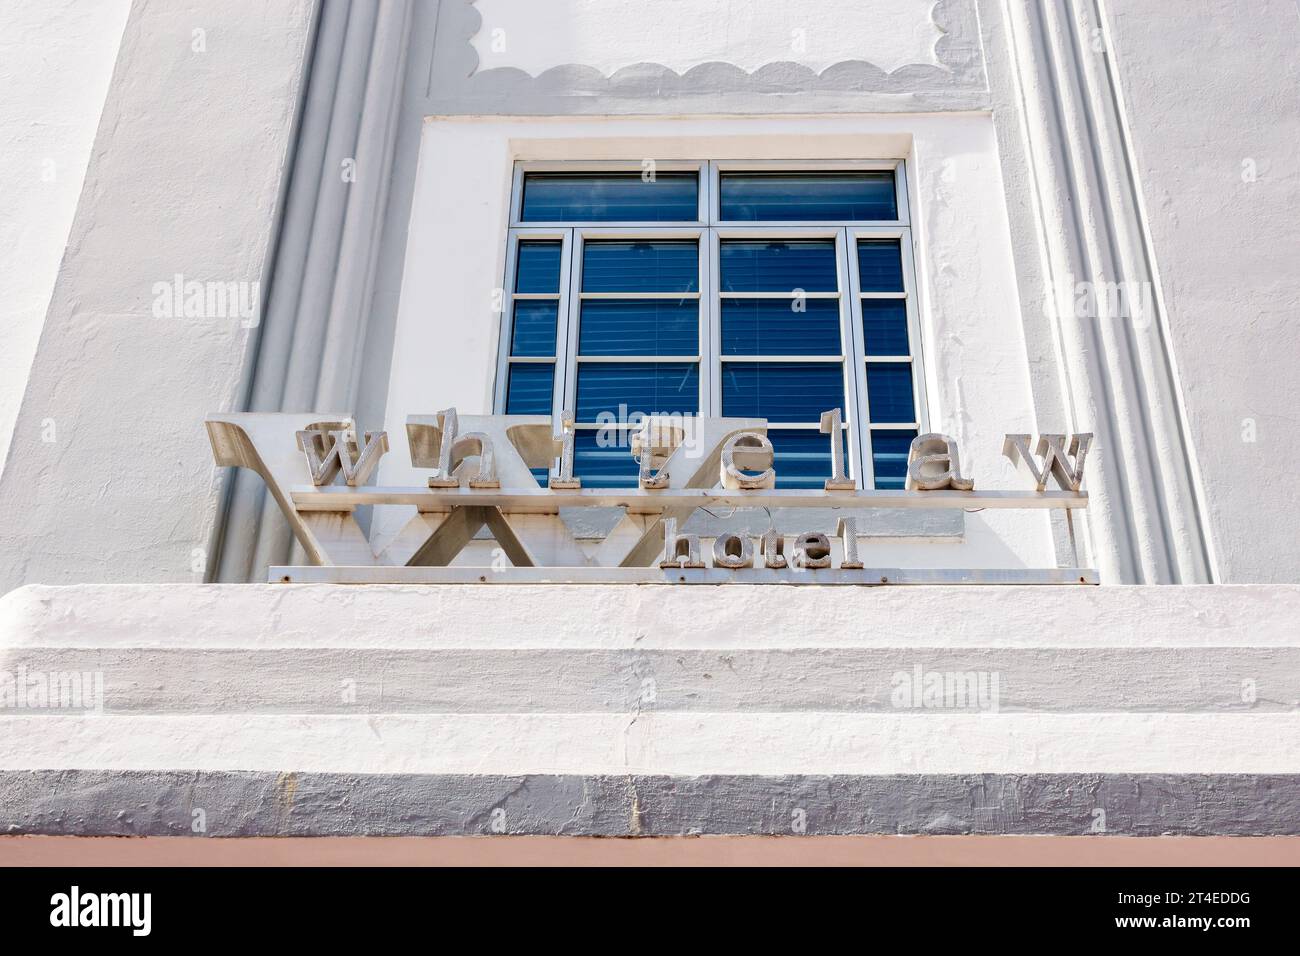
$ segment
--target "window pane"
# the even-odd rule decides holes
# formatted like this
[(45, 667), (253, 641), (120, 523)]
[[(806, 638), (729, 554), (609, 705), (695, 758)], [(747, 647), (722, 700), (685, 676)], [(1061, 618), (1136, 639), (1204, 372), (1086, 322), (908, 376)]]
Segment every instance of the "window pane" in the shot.
[(872, 457), (875, 479), (874, 486), (878, 489), (901, 489), (905, 487), (908, 456), (911, 442), (917, 435), (916, 430), (873, 430), (871, 434)]
[(612, 414), (617, 421), (627, 421), (634, 415), (667, 414), (696, 414), (699, 402), (699, 377), (697, 364), (693, 363), (580, 363), (578, 367), (576, 412), (577, 420), (594, 424), (602, 412)]
[(721, 287), (723, 291), (746, 292), (768, 291), (789, 293), (797, 288), (809, 292), (837, 291), (835, 244), (833, 240), (745, 241), (725, 240), (720, 246)]
[(866, 171), (827, 173), (739, 172), (721, 174), (721, 218), (725, 221), (801, 221), (896, 220), (897, 216), (894, 176), (893, 171)]
[[(830, 451), (830, 436), (811, 430), (792, 430), (770, 429), (767, 434), (774, 447), (777, 488), (822, 489), (825, 479), (831, 476)], [(847, 468), (848, 457), (847, 446), (844, 444), (844, 459)], [(841, 429), (841, 440), (843, 445), (846, 433)]]
[(539, 414), (550, 415), (552, 411), (552, 394), (553, 368), (551, 364), (528, 363), (511, 365), (510, 369), (506, 405), (506, 414)]
[(694, 241), (589, 241), (584, 244), (582, 287), (583, 292), (698, 292), (698, 244)]
[(636, 487), (638, 467), (631, 454), (630, 445), (630, 431), (625, 429), (583, 429), (576, 432), (574, 447), (574, 474), (582, 480), (584, 485), (600, 487)]
[(526, 222), (604, 222), (612, 221), (637, 222), (698, 221), (698, 175), (694, 172), (659, 172), (651, 183), (644, 181), (640, 172), (613, 173), (527, 173), (525, 177), (521, 219)]
[(862, 305), (865, 352), (869, 356), (910, 355), (905, 299), (862, 299)]
[[(777, 300), (723, 298), (721, 317), (722, 352), (726, 355), (841, 355), (841, 340), (839, 302), (833, 299)], [(795, 311), (796, 303), (803, 311)]]
[(911, 363), (879, 363), (867, 362), (869, 414), (873, 423), (916, 421), (913, 399)]
[(822, 412), (838, 407), (844, 409), (845, 401), (841, 363), (725, 362), (722, 373), (723, 416), (759, 417), (776, 422), (818, 423)]
[(859, 240), (858, 247), (859, 275), (861, 292), (904, 292), (900, 241), (897, 239)]
[(601, 300), (584, 300), (581, 309), (579, 355), (698, 355), (699, 300)]
[(558, 241), (520, 241), (518, 249), (515, 291), (521, 293), (558, 293), (560, 272), (562, 243)]
[(554, 301), (519, 300), (514, 303), (514, 316), (511, 345), (511, 356), (554, 356), (556, 345), (556, 327), (558, 303)]

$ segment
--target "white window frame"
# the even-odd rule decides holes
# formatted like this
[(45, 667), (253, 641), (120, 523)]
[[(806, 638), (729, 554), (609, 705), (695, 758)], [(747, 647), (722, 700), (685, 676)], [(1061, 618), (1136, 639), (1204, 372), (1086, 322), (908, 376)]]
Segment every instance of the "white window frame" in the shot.
[[(842, 411), (851, 473), (860, 489), (875, 486), (870, 433), (877, 431), (928, 431), (928, 406), (909, 211), (905, 161), (659, 161), (655, 162), (655, 172), (696, 172), (699, 177), (699, 208), (696, 222), (652, 222), (551, 223), (521, 221), (524, 175), (530, 172), (644, 172), (642, 161), (545, 161), (516, 163), (514, 170), (495, 395), (496, 411), (504, 412), (511, 364), (548, 363), (555, 365), (552, 414), (557, 417), (564, 408), (575, 408), (578, 365), (584, 362), (698, 362), (700, 415), (721, 416), (722, 401), (721, 306), (723, 298), (780, 299), (784, 293), (722, 293), (718, 287), (721, 241), (728, 239), (834, 239), (836, 247), (837, 292), (805, 294), (810, 297), (839, 299), (842, 350), (840, 356), (726, 356), (725, 362), (786, 361), (805, 363), (842, 362), (846, 395)], [(683, 298), (683, 293), (583, 293), (580, 285), (584, 243), (590, 239), (657, 239), (695, 239), (699, 245), (699, 349), (696, 355), (648, 356), (577, 356), (579, 316), (583, 298)], [(879, 169), (895, 172), (897, 220), (852, 221), (720, 221), (720, 175), (732, 171), (856, 171)], [(868, 362), (910, 363), (916, 421), (875, 423), (870, 418), (866, 373)], [(554, 358), (510, 357), (514, 299), (557, 299), (557, 354)], [(905, 356), (872, 356), (864, 353), (862, 298), (901, 298), (905, 300), (910, 353)], [(559, 296), (535, 294), (516, 296), (513, 291), (520, 239), (546, 239), (562, 241)], [(900, 241), (904, 290), (900, 293), (862, 293), (858, 267), (857, 240), (894, 237)], [(768, 427), (779, 430), (818, 430), (816, 423), (772, 423)], [(581, 422), (578, 427), (600, 427)]]

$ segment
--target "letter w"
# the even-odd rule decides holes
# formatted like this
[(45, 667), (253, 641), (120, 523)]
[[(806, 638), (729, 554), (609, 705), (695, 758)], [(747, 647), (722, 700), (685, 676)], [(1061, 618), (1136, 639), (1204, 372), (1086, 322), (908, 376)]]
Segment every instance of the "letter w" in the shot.
[(297, 432), (298, 446), (305, 453), (310, 474), (314, 485), (319, 486), (330, 485), (341, 470), (348, 486), (357, 486), (365, 483), (388, 448), (387, 432), (365, 432), (365, 447), (358, 454), (354, 433), (349, 430), (316, 429)]
[(1030, 453), (1028, 444), (1030, 436), (1026, 434), (1009, 434), (1005, 436), (1003, 454), (1014, 463), (1018, 461), (1034, 480), (1037, 491), (1045, 491), (1049, 475), (1055, 477), (1062, 490), (1079, 491), (1083, 482), (1085, 461), (1093, 436), (1090, 432), (1071, 435), (1068, 457), (1064, 447), (1066, 436), (1062, 434), (1040, 434), (1035, 454), (1042, 459), (1041, 466), (1035, 456)]

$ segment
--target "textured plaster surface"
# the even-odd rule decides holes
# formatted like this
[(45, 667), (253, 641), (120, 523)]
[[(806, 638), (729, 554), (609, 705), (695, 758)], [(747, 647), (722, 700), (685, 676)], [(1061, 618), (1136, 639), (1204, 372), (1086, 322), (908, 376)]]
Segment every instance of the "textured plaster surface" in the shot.
[[(425, 66), (429, 112), (446, 115), (519, 115), (738, 114), (969, 109), (987, 104), (975, 6), (970, 0), (890, 0), (886, 17), (851, 0), (821, 0), (815, 5), (764, 2), (754, 11), (746, 4), (719, 5), (711, 0), (674, 0), (672, 4), (636, 5), (629, 15), (614, 5), (533, 5), (443, 0), (434, 16), (417, 16), (411, 55)], [(849, 24), (867, 15), (883, 21), (866, 33), (854, 34)], [(657, 20), (650, 45), (644, 23), (648, 17)]]
[(92, 4), (73, 0), (48, 0), (39, 4), (0, 3), (0, 161), (0, 181), (6, 184), (5, 200), (0, 205), (0, 247), (8, 250), (6, 267), (0, 268), (0, 471), (3, 463), (64, 250), (130, 4), (129, 0), (103, 0)]
[(1300, 244), (1295, 226), (1300, 215), (1300, 172), (1294, 159), (1300, 135), (1300, 58), (1300, 14), (1291, 0), (1266, 0), (1242, 6), (1205, 0), (1178, 4), (1107, 0), (1109, 42), (1119, 78), (1155, 262), (1159, 273), (1190, 432), (1198, 454), (1221, 578), (1230, 582), (1293, 582), (1300, 578), (1300, 499), (1289, 455), (1277, 453), (1300, 429), (1300, 347), (1295, 326), (1300, 310)]
[[(640, 588), (635, 586), (391, 587), (190, 585), (26, 587), (0, 598), (0, 676), (77, 672), (101, 675), (104, 695), (100, 714), (22, 707), (0, 709), (0, 832), (141, 835), (185, 834), (200, 809), (209, 835), (445, 835), (495, 832), (584, 835), (791, 833), (796, 811), (806, 833), (1284, 834), (1298, 832), (1300, 794), (1300, 587), (924, 588)], [(997, 706), (900, 707), (893, 691), (916, 670), (997, 675)]]
[(887, 73), (908, 65), (938, 66), (933, 49), (944, 34), (929, 16), (935, 4), (914, 0), (876, 0), (868, 6), (854, 0), (822, 0), (814, 5), (796, 5), (784, 0), (746, 0), (742, 3), (675, 0), (648, 5), (636, 0), (549, 0), (547, 4), (521, 3), (516, 0), (474, 0), (481, 22), (470, 43), (480, 62), (475, 72), (513, 67), (536, 78), (552, 67), (582, 63), (609, 77), (623, 67), (656, 61), (678, 75), (707, 62), (725, 61), (748, 74), (772, 62), (789, 61), (818, 73), (840, 61), (869, 61)]
[[(792, 712), (802, 711), (891, 712), (899, 674), (911, 681), (914, 672), (997, 674), (997, 712), (1290, 712), (1300, 707), (1300, 646), (1136, 647), (1074, 648), (950, 648), (898, 636), (899, 647), (689, 648), (402, 648), (211, 648), (180, 636), (167, 647), (62, 648), (0, 648), (0, 669), (10, 672), (102, 673), (105, 714), (173, 714), (629, 712), (633, 710)], [(974, 696), (954, 704), (954, 709), (979, 712), (984, 705)], [(648, 681), (653, 682), (653, 705), (644, 702)], [(1243, 682), (1250, 680), (1255, 692), (1243, 699)], [(356, 695), (339, 693), (345, 679)]]
[(199, 819), (205, 836), (460, 835), (521, 834), (640, 837), (698, 834), (1030, 834), (1138, 836), (1177, 834), (1283, 835), (1300, 833), (1300, 778), (1295, 776), (1115, 774), (1014, 775), (734, 776), (433, 776), (219, 773), (120, 773), (66, 770), (0, 774), (0, 833), (134, 836), (155, 835), (193, 836)]
[(1300, 713), (1198, 714), (978, 714), (920, 710), (865, 713), (803, 711), (788, 713), (650, 711), (625, 713), (355, 715), (7, 716), (0, 746), (0, 769), (196, 770), (339, 773), (681, 775), (733, 774), (1068, 773), (1300, 773)]
[[(0, 484), (0, 593), (27, 581), (146, 580), (200, 581), (220, 485), (202, 423), (205, 415), (241, 402), (246, 353), (256, 332), (241, 317), (161, 318), (154, 315), (155, 284), (185, 280), (260, 283), (268, 260), (308, 40), (312, 3), (300, 0), (272, 4), (235, 0), (208, 20), (186, 5), (140, 0), (131, 9), (78, 206)], [(200, 52), (193, 32), (207, 20)]]
[(939, 646), (953, 648), (1295, 647), (1300, 639), (1300, 586), (1098, 587), (822, 587), (708, 586), (548, 585), (489, 588), (449, 585), (405, 586), (262, 585), (82, 585), (61, 587), (30, 586), (0, 597), (0, 645), (7, 653), (21, 647), (114, 648), (183, 646), (193, 648), (750, 648)]

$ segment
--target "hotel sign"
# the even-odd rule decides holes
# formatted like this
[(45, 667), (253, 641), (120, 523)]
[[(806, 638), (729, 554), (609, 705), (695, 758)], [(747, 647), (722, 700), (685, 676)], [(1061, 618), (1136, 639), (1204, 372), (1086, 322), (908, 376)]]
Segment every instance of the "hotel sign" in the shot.
[[(271, 580), (289, 582), (385, 583), (627, 582), (638, 583), (1096, 583), (1096, 573), (1085, 569), (910, 569), (869, 567), (861, 555), (854, 512), (880, 508), (1046, 508), (1063, 510), (1073, 539), (1073, 510), (1087, 507), (1082, 477), (1092, 434), (1008, 434), (1002, 450), (1029, 479), (1026, 490), (976, 490), (974, 478), (964, 473), (956, 440), (943, 434), (922, 434), (911, 442), (904, 490), (861, 490), (845, 470), (839, 409), (824, 412), (820, 426), (830, 447), (830, 473), (819, 490), (778, 489), (773, 449), (763, 419), (650, 416), (631, 435), (630, 452), (637, 464), (637, 486), (629, 489), (585, 487), (574, 471), (575, 426), (572, 416), (461, 416), (451, 407), (434, 415), (410, 415), (405, 426), (412, 467), (429, 472), (425, 486), (397, 487), (369, 484), (390, 443), (386, 432), (357, 433), (349, 417), (317, 414), (238, 414), (210, 416), (206, 424), (217, 464), (254, 469), (265, 481), (313, 566), (272, 569)], [(722, 530), (708, 542), (681, 529), (697, 508), (825, 509), (841, 509), (834, 536), (818, 531), (795, 533), (774, 527), (757, 536)], [(403, 507), (411, 515), (395, 539), (376, 551), (354, 517), (361, 506)], [(604, 539), (595, 542), (577, 539), (559, 513), (574, 508), (618, 508), (622, 514)], [(486, 552), (472, 544), (485, 530), (496, 545)], [(544, 486), (535, 475), (544, 469), (548, 477)]]

